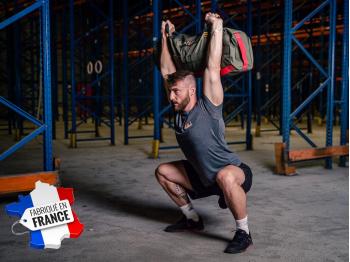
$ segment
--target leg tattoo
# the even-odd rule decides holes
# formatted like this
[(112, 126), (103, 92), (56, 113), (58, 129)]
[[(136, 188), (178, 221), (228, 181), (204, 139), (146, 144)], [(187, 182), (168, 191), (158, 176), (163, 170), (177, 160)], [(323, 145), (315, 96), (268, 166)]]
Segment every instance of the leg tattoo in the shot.
[(188, 204), (189, 200), (189, 199), (187, 194), (183, 187), (178, 185), (177, 183), (176, 186), (177, 197), (180, 198), (184, 199)]

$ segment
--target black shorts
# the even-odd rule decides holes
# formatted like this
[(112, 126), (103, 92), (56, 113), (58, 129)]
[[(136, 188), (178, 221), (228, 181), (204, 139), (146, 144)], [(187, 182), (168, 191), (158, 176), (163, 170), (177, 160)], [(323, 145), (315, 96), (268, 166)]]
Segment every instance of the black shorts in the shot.
[[(182, 162), (185, 168), (186, 172), (191, 184), (193, 191), (191, 190), (187, 190), (187, 192), (191, 199), (195, 199), (207, 197), (213, 195), (223, 196), (223, 193), (221, 189), (216, 182), (212, 185), (208, 187), (204, 186), (202, 182), (201, 182), (197, 173), (190, 163), (186, 160), (182, 160)], [(245, 175), (245, 180), (243, 184), (241, 186), (243, 190), (244, 190), (246, 194), (250, 189), (252, 185), (252, 175), (253, 177), (250, 167), (243, 163), (239, 166), (243, 171)]]

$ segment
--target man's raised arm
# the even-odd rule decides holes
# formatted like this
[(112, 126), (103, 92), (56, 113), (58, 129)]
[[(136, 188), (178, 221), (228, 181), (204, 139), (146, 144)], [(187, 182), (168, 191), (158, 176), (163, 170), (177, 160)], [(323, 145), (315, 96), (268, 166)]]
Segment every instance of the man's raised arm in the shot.
[(223, 41), (222, 43), (223, 35), (223, 22), (219, 15), (212, 13), (207, 13), (205, 19), (205, 21), (210, 25), (211, 31), (211, 35), (209, 44), (208, 49), (208, 56), (207, 65), (204, 72), (203, 81), (203, 94), (215, 105), (220, 105), (223, 101), (224, 95), (220, 76), (222, 49)]
[(161, 33), (162, 35), (162, 44), (160, 60), (160, 65), (161, 73), (164, 79), (166, 80), (168, 75), (173, 73), (176, 72), (176, 68), (173, 62), (168, 48), (167, 41), (167, 37), (166, 26), (170, 27), (169, 28), (169, 33), (171, 34), (175, 31), (175, 27), (174, 26), (168, 19), (166, 22), (162, 21)]

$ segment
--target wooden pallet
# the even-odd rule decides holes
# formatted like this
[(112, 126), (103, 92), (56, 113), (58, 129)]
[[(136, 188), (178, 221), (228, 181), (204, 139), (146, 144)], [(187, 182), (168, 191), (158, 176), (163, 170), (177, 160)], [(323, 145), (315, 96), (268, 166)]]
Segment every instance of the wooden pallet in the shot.
[(0, 195), (22, 192), (26, 192), (31, 191), (35, 188), (35, 182), (39, 180), (46, 183), (53, 185), (57, 185), (59, 181), (58, 171), (47, 171), (49, 172), (44, 172), (30, 173), (15, 175), (0, 176)]
[(61, 162), (59, 158), (54, 158), (54, 167), (56, 171), (48, 171), (28, 173), (22, 174), (10, 175), (0, 176), (0, 195), (32, 191), (35, 187), (35, 182), (39, 180), (43, 182), (47, 183), (51, 185), (59, 185), (59, 170)]
[(349, 155), (349, 146), (333, 146), (322, 148), (311, 148), (299, 150), (292, 150), (287, 153), (285, 149), (286, 147), (284, 143), (275, 143), (275, 158), (276, 162), (275, 173), (285, 175), (296, 175), (296, 168), (289, 165), (294, 162), (311, 160), (320, 159), (337, 156), (344, 156)]

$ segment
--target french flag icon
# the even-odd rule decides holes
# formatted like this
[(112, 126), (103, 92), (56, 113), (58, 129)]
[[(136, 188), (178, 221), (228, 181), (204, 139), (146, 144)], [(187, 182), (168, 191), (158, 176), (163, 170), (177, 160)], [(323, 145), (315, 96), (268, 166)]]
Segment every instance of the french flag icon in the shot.
[[(57, 188), (51, 185), (37, 181), (35, 184), (35, 188), (30, 194), (25, 196), (19, 195), (19, 202), (12, 203), (5, 206), (6, 214), (14, 216), (21, 217), (27, 208), (31, 208), (61, 201), (62, 200), (68, 200), (70, 205), (73, 205), (74, 201), (73, 188), (65, 188), (61, 187)], [(44, 249), (48, 248), (57, 249), (61, 247), (61, 241), (65, 238), (78, 238), (83, 231), (84, 225), (80, 223), (78, 218), (72, 209), (74, 221), (70, 223), (34, 231), (30, 232), (31, 239), (30, 244), (31, 247), (39, 249)]]

